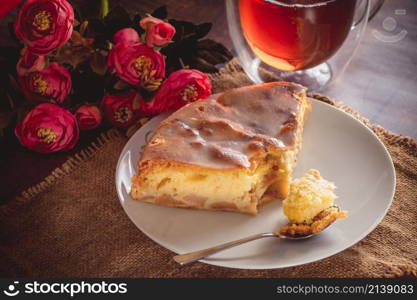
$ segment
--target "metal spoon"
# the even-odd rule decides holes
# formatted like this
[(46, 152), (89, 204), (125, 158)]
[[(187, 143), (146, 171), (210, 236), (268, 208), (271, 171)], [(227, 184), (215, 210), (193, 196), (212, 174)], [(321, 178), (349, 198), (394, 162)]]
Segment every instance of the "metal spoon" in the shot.
[[(173, 259), (181, 265), (185, 265), (192, 262), (196, 261), (224, 250), (240, 245), (245, 243), (263, 238), (270, 237), (274, 237), (282, 239), (297, 240), (306, 239), (321, 233), (324, 229), (317, 233), (310, 234), (306, 235), (300, 235), (294, 236), (281, 234), (279, 231), (275, 232), (268, 232), (264, 233), (256, 234), (237, 240), (218, 245), (213, 247), (184, 254), (174, 256)], [(330, 223), (326, 226), (326, 230), (333, 223), (336, 219)], [(333, 206), (324, 210), (328, 210), (328, 209), (337, 206)], [(340, 211), (339, 207), (336, 208)]]

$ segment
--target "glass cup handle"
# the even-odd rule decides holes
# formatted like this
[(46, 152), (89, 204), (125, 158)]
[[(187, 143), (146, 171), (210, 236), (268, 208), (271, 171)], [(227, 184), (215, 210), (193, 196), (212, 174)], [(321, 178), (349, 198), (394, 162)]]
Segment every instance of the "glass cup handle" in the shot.
[[(385, 0), (368, 0), (366, 1), (370, 1), (370, 8), (369, 13), (368, 22), (376, 15), (384, 3)], [(365, 17), (366, 11), (366, 9), (364, 13), (353, 25), (352, 28), (353, 30), (357, 25), (361, 23)]]
[(384, 3), (385, 0), (371, 0), (371, 7), (368, 19), (368, 22), (376, 15)]

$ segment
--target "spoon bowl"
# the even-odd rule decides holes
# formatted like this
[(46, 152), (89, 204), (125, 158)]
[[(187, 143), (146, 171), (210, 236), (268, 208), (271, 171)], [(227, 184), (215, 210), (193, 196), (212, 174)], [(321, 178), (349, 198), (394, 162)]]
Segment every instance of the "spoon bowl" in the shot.
[[(252, 241), (268, 237), (273, 237), (282, 239), (293, 240), (300, 240), (310, 238), (322, 232), (333, 224), (337, 218), (334, 218), (329, 221), (320, 231), (307, 234), (289, 234), (287, 231), (284, 235), (280, 227), (276, 232), (269, 232), (261, 233), (253, 235), (237, 240), (225, 243), (212, 247), (188, 253), (177, 255), (172, 258), (181, 265), (185, 265), (199, 260), (224, 250), (246, 243)], [(317, 216), (322, 216), (324, 211), (329, 211), (336, 208), (339, 213), (341, 208), (335, 205), (330, 207), (329, 207), (317, 214)]]

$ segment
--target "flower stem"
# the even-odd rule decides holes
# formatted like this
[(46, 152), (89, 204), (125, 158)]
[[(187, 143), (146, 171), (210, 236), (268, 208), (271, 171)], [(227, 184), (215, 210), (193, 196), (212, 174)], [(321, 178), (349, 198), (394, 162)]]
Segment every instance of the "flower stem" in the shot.
[(104, 19), (107, 15), (109, 12), (109, 0), (101, 0), (100, 3), (101, 1), (100, 8), (100, 17)]

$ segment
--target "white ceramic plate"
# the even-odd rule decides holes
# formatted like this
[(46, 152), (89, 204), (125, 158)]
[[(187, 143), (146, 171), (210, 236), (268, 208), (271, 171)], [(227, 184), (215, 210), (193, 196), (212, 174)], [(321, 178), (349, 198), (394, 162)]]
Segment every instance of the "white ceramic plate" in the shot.
[[(226, 267), (250, 269), (265, 269), (289, 267), (316, 261), (335, 254), (351, 246), (361, 240), (377, 226), (384, 216), (391, 204), (395, 188), (395, 172), (389, 153), (373, 132), (357, 120), (339, 109), (319, 101), (313, 101), (313, 110), (309, 115), (304, 131), (303, 143), (294, 172), (296, 178), (312, 168), (318, 169), (324, 178), (334, 181), (338, 187), (336, 203), (349, 212), (347, 219), (338, 221), (330, 228), (314, 238), (298, 241), (286, 241), (273, 238), (267, 238), (226, 250), (201, 261), (206, 263)], [(122, 151), (116, 170), (116, 187), (122, 206), (133, 223), (149, 237), (162, 246), (180, 254), (209, 247), (257, 233), (273, 231), (287, 222), (282, 212), (281, 201), (274, 201), (262, 207), (256, 217), (230, 212), (216, 212), (164, 207), (132, 200), (130, 196), (131, 178), (134, 174), (141, 150), (150, 134), (165, 117), (158, 116), (146, 124), (131, 138)]]

